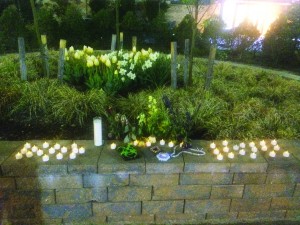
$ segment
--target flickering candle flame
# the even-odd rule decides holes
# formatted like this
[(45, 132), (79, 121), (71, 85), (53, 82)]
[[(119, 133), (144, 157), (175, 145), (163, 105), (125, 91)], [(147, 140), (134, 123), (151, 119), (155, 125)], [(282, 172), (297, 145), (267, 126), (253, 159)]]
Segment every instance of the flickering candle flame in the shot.
[(250, 158), (255, 159), (256, 159), (257, 156), (256, 153), (252, 152), (250, 155)]
[(280, 150), (280, 146), (279, 145), (275, 145), (274, 148), (275, 151), (279, 151)]
[(52, 147), (50, 148), (49, 148), (48, 152), (49, 150), (49, 154), (54, 154), (55, 153), (55, 149)]
[(223, 161), (223, 155), (222, 154), (218, 154), (217, 157), (217, 159), (221, 161), (222, 159)]
[(21, 149), (21, 154), (26, 154), (27, 152), (27, 147), (26, 149), (25, 147)]
[(70, 152), (69, 158), (71, 159), (75, 159), (76, 157), (76, 153), (72, 152), (71, 154)]
[(239, 152), (240, 155), (245, 155), (246, 153), (244, 149), (241, 149)]
[(113, 142), (110, 146), (110, 148), (114, 150), (115, 148), (116, 150), (116, 144), (114, 143)]
[(61, 149), (61, 153), (63, 153), (63, 154), (67, 153), (68, 150), (67, 147), (63, 146)]
[(277, 145), (277, 141), (275, 139), (271, 141), (271, 143), (274, 147), (275, 146)]
[(71, 146), (71, 148), (77, 148), (79, 146), (74, 142)]
[(44, 154), (43, 150), (39, 149), (37, 152), (37, 156), (42, 156)]
[(222, 141), (222, 145), (225, 146), (229, 145), (228, 144), (228, 142), (229, 141), (226, 140)]
[(267, 149), (268, 149), (266, 145), (265, 145), (261, 147), (262, 152), (263, 151), (267, 151)]
[(289, 157), (290, 155), (291, 154), (287, 151), (284, 151), (283, 154), (284, 157)]
[(228, 158), (233, 159), (234, 157), (234, 153), (233, 152), (229, 152), (228, 154)]
[(63, 159), (63, 155), (60, 151), (56, 156), (57, 161), (58, 160), (62, 160)]
[(24, 147), (28, 149), (32, 148), (31, 147), (31, 144), (27, 142), (28, 143), (24, 144)]
[(265, 146), (266, 144), (264, 140), (262, 140), (261, 142), (260, 140), (260, 144), (261, 146)]
[(72, 153), (76, 154), (80, 151), (79, 150), (76, 146), (76, 148), (72, 148)]
[(34, 145), (31, 149), (32, 152), (37, 152), (38, 148), (38, 147)]
[(23, 155), (19, 152), (15, 155), (15, 157), (17, 160), (22, 159)]
[(42, 147), (44, 148), (48, 148), (49, 147), (49, 143), (48, 142), (44, 142)]
[(244, 142), (243, 142), (239, 144), (240, 148), (245, 148), (246, 146)]
[(151, 146), (151, 142), (149, 141), (147, 141), (146, 144), (147, 147), (150, 147)]
[(29, 158), (30, 158), (34, 155), (33, 154), (31, 151), (27, 151), (26, 153), (26, 157)]
[(229, 149), (226, 145), (223, 149), (223, 152), (228, 153), (229, 151)]
[(217, 155), (221, 153), (220, 152), (218, 148), (216, 148), (213, 150), (213, 154)]
[(210, 148), (213, 149), (217, 148), (216, 147), (216, 144), (214, 142), (210, 144)]
[(54, 146), (55, 151), (56, 150), (59, 150), (60, 148), (60, 144), (56, 143)]
[(150, 143), (152, 144), (156, 143), (156, 137), (152, 136), (151, 135), (148, 139), (148, 141), (152, 142)]
[(251, 148), (255, 147), (255, 143), (253, 141), (249, 143), (249, 147)]
[(161, 140), (160, 141), (160, 145), (163, 146), (165, 145), (165, 140), (163, 139)]
[(139, 144), (138, 140), (135, 140), (133, 143), (134, 146), (137, 146)]
[(49, 156), (45, 154), (42, 158), (42, 161), (45, 162), (49, 161)]
[(239, 145), (234, 145), (233, 148), (233, 150), (238, 151), (239, 149)]
[(252, 147), (251, 150), (252, 152), (256, 153), (258, 151), (257, 147)]
[(276, 157), (276, 152), (275, 151), (271, 151), (269, 154), (270, 157)]
[(168, 145), (170, 148), (174, 147), (174, 144), (171, 140), (168, 144)]
[(84, 154), (85, 152), (85, 148), (84, 147), (80, 147), (78, 150), (79, 154)]

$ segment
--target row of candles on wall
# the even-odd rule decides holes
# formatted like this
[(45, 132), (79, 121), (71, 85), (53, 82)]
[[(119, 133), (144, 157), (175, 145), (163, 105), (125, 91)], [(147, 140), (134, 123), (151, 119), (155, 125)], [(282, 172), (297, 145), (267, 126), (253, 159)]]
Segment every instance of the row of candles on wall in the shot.
[[(131, 143), (135, 146), (144, 147), (151, 147), (152, 145), (153, 144), (157, 142), (155, 137), (150, 137), (145, 141), (140, 141), (136, 140)], [(162, 139), (159, 141), (159, 145), (161, 146), (165, 146), (166, 144), (169, 148), (173, 148), (175, 145), (176, 144), (172, 141), (171, 141), (167, 143), (166, 142), (164, 139)], [(110, 146), (111, 149), (116, 149), (117, 146), (116, 143), (112, 143)]]
[(68, 155), (68, 158), (72, 160), (76, 158), (78, 153), (79, 154), (84, 154), (85, 152), (85, 148), (81, 146), (80, 148), (76, 143), (74, 143), (70, 146), (72, 150), (69, 150), (67, 146), (62, 146), (58, 143), (57, 142), (54, 146), (50, 146), (49, 142), (44, 142), (41, 148), (36, 145), (32, 146), (29, 142), (25, 143), (22, 149), (17, 153), (16, 153), (15, 157), (18, 161), (24, 157), (28, 158), (32, 158), (35, 154), (39, 157), (42, 157), (42, 161), (46, 162), (49, 161), (50, 157), (49, 156), (54, 154), (57, 160), (61, 160)]
[[(217, 159), (219, 160), (223, 160), (225, 155), (227, 154), (227, 158), (232, 159), (237, 155), (245, 156), (246, 154), (246, 149), (247, 145), (243, 142), (233, 145), (232, 148), (233, 151), (230, 150), (229, 143), (227, 140), (223, 140), (225, 141), (222, 141), (222, 147), (221, 145), (222, 150), (223, 151), (219, 150), (214, 142), (210, 143), (210, 148), (211, 148), (214, 155), (216, 155)], [(270, 142), (271, 146), (268, 147), (266, 142), (263, 140), (259, 142), (259, 146), (257, 147), (255, 143), (252, 140), (248, 145), (249, 147), (251, 152), (250, 153), (250, 158), (255, 159), (257, 158), (257, 153), (259, 149), (263, 152), (268, 152), (266, 151), (271, 150), (268, 154), (270, 157), (275, 158), (277, 154), (278, 155), (281, 148), (280, 147), (275, 139)], [(291, 154), (287, 151), (283, 151), (282, 154), (283, 157), (289, 157), (290, 155)]]

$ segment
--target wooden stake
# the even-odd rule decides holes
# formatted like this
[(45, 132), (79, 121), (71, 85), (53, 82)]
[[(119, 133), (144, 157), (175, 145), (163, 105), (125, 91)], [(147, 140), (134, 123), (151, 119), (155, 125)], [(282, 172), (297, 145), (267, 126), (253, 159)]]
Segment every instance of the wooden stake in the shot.
[(25, 47), (24, 38), (22, 37), (18, 37), (18, 41), (19, 55), (20, 66), (21, 80), (22, 80), (26, 81), (27, 79), (27, 70), (25, 58)]
[(64, 66), (65, 56), (66, 40), (61, 39), (60, 41), (59, 48), (60, 46), (59, 52), (58, 69), (58, 78), (60, 81), (61, 83), (63, 80)]
[(45, 74), (44, 75), (49, 78), (50, 74), (49, 67), (49, 60), (48, 62), (49, 57), (47, 45), (47, 39), (46, 35), (41, 35), (42, 50), (41, 53), (43, 64), (43, 69)]
[(185, 39), (185, 47), (184, 54), (185, 58), (184, 59), (184, 85), (186, 86), (188, 85), (189, 67), (189, 50), (190, 46), (189, 46), (190, 44), (189, 39)]
[(177, 88), (177, 42), (171, 42), (171, 87), (175, 89)]
[(115, 34), (112, 35), (111, 47), (111, 51), (115, 51), (116, 49), (116, 43), (117, 35)]
[(210, 50), (208, 62), (208, 68), (206, 76), (205, 85), (205, 90), (209, 90), (210, 88), (213, 76), (213, 68), (216, 52), (216, 46), (214, 45), (213, 44), (210, 48)]

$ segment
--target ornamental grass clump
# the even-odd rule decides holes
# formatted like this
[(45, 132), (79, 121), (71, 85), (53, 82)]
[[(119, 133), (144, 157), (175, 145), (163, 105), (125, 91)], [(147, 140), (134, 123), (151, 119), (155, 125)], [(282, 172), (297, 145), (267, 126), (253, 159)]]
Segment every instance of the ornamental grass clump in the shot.
[(145, 88), (154, 87), (168, 83), (170, 79), (170, 58), (157, 52), (153, 52), (152, 49), (137, 51), (134, 49), (128, 52), (122, 50), (100, 55), (96, 55), (91, 47), (84, 46), (82, 50), (75, 50), (72, 46), (65, 53), (65, 67), (64, 80), (71, 85), (74, 85), (76, 88), (84, 90), (89, 89), (103, 89), (107, 94), (114, 95), (118, 94), (125, 95), (130, 91)]

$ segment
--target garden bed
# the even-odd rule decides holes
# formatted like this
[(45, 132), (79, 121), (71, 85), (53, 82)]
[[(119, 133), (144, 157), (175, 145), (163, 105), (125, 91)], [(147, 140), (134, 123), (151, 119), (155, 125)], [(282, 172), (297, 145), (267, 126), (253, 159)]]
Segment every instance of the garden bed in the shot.
[[(139, 148), (142, 157), (131, 161), (124, 161), (115, 150), (110, 149), (110, 142), (106, 142), (104, 146), (95, 147), (92, 141), (75, 140), (77, 144), (85, 147), (86, 153), (73, 160), (69, 159), (57, 160), (51, 155), (49, 162), (43, 162), (40, 157), (15, 159), (15, 155), (24, 145), (24, 141), (0, 141), (0, 163), (1, 167), (0, 188), (0, 217), (4, 223), (25, 224), (101, 224), (127, 223), (132, 224), (138, 223), (149, 224), (179, 224), (186, 223), (190, 224), (213, 223), (217, 224), (245, 222), (259, 222), (263, 224), (273, 221), (280, 221), (284, 224), (300, 222), (300, 142), (279, 140), (281, 151), (288, 150), (292, 155), (288, 158), (280, 157), (272, 158), (263, 152), (259, 152), (256, 159), (251, 159), (248, 154), (231, 159), (226, 158), (222, 161), (218, 161), (212, 153), (208, 141), (193, 141), (193, 147), (205, 147), (206, 156), (181, 155), (166, 162), (159, 162), (149, 148)], [(51, 146), (57, 142), (68, 147), (75, 141), (64, 140), (49, 141)], [(34, 140), (31, 143), (41, 147), (44, 141)], [(239, 141), (230, 141), (231, 145)], [(217, 146), (222, 142), (216, 141)], [(170, 151), (168, 147), (163, 148)]]

